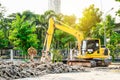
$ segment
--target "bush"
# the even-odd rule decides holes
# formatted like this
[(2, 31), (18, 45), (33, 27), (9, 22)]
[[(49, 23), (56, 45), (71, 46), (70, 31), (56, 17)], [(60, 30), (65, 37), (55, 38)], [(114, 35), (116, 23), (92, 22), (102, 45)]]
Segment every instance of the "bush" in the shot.
[(60, 50), (56, 49), (55, 49), (50, 52), (53, 54), (52, 60), (53, 64), (55, 62), (62, 62), (63, 56), (61, 55)]

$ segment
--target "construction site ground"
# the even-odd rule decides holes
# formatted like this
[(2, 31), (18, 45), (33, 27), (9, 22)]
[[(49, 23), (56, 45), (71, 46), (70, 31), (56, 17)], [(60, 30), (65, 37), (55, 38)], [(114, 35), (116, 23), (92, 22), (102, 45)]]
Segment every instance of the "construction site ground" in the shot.
[(82, 72), (72, 73), (68, 73), (54, 74), (50, 74), (46, 75), (33, 78), (17, 79), (20, 80), (120, 80), (120, 73), (115, 72), (111, 72), (97, 71), (92, 71), (90, 72)]
[[(37, 64), (26, 64), (26, 63), (22, 64), (22, 70), (19, 70), (19, 66), (15, 64), (14, 65), (12, 64), (12, 65), (10, 65), (11, 63), (8, 63), (6, 64), (5, 62), (4, 65), (2, 65), (0, 69), (1, 69), (1, 73), (2, 75), (0, 76), (0, 80), (120, 80), (120, 62), (117, 63), (112, 63), (111, 65), (108, 66), (108, 67), (94, 67), (94, 68), (88, 68), (88, 67), (80, 67), (80, 68), (76, 67), (73, 66), (73, 67), (70, 67), (61, 63), (58, 63), (57, 64), (56, 63), (51, 65), (51, 64), (45, 64), (43, 65), (43, 64), (39, 64), (37, 63)], [(12, 76), (11, 74), (8, 76), (9, 73), (11, 73), (11, 71), (14, 71), (14, 73), (13, 73), (15, 75), (16, 71), (15, 70), (18, 70), (19, 75), (16, 75), (18, 79), (13, 79), (14, 78), (14, 76)], [(31, 76), (30, 74), (27, 75), (25, 75), (30, 77), (20, 78), (20, 76), (22, 76), (23, 75), (24, 76), (23, 74), (25, 73), (26, 74), (27, 71), (30, 73), (35, 74), (35, 76)], [(52, 70), (50, 69), (52, 67), (57, 69), (52, 69)], [(6, 78), (3, 77), (4, 74), (6, 76)], [(33, 68), (29, 69), (30, 67), (33, 67)], [(60, 72), (61, 70), (62, 69), (63, 72)], [(41, 71), (41, 69), (45, 69)], [(37, 71), (35, 73), (33, 71)], [(67, 68), (68, 70), (65, 70)], [(27, 66), (26, 68), (25, 66)], [(60, 69), (59, 67), (61, 67)], [(26, 70), (28, 68), (28, 70)], [(53, 71), (52, 73), (51, 71)], [(5, 73), (3, 74), (3, 72)], [(35, 73), (37, 73), (37, 74), (35, 74)], [(37, 77), (36, 75), (38, 75)], [(3, 64), (3, 63), (0, 63)], [(9, 70), (12, 69), (12, 70)], [(37, 72), (40, 72), (40, 73)], [(2, 68), (4, 68), (2, 69)], [(33, 69), (35, 69), (33, 70)], [(24, 70), (22, 71), (22, 70)], [(68, 71), (70, 71), (68, 72)], [(19, 62), (18, 62), (19, 63)], [(7, 66), (6, 66), (7, 65)], [(28, 65), (29, 65), (29, 66)], [(36, 65), (37, 65), (37, 66)], [(42, 65), (42, 66), (41, 65)], [(8, 66), (9, 66), (9, 67)], [(36, 67), (35, 67), (36, 66)], [(47, 69), (46, 69), (47, 68)], [(49, 70), (48, 69), (49, 69)], [(5, 71), (6, 70), (6, 71)], [(26, 70), (26, 71), (25, 71)], [(2, 72), (3, 71), (3, 72)], [(32, 72), (33, 72), (33, 73)], [(38, 74), (39, 74), (39, 75)], [(10, 77), (11, 76), (11, 77)]]
[(85, 72), (76, 72), (66, 73), (52, 74), (48, 74), (41, 76), (29, 78), (19, 79), (16, 80), (120, 80), (120, 63), (114, 63), (108, 67), (100, 67), (88, 68), (84, 68), (88, 70)]

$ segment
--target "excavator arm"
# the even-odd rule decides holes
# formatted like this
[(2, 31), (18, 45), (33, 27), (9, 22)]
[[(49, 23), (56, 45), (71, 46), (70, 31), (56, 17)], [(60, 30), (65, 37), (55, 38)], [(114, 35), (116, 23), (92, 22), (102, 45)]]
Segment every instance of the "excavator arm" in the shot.
[[(50, 49), (50, 47), (53, 36), (55, 28), (63, 31), (74, 36), (77, 40), (78, 44), (78, 49), (79, 53), (81, 52), (80, 49), (81, 42), (83, 39), (83, 34), (80, 32), (79, 32), (71, 27), (67, 25), (66, 25), (63, 23), (59, 21), (56, 21), (52, 18), (50, 18), (49, 21), (49, 26), (47, 31), (45, 40), (44, 45), (44, 50), (46, 54), (46, 56), (47, 56)], [(81, 55), (82, 54), (80, 54), (80, 55)]]

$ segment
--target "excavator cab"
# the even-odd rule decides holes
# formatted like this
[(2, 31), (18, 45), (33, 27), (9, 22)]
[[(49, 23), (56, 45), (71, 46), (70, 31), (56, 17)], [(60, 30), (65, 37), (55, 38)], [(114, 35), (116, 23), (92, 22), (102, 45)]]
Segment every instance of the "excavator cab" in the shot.
[(99, 39), (89, 39), (87, 40), (83, 40), (81, 43), (81, 57), (79, 58), (90, 59), (99, 58), (103, 58), (104, 59), (109, 57), (110, 55), (109, 49), (108, 49), (105, 47), (101, 47), (101, 45), (99, 44), (101, 44)]
[(112, 62), (107, 58), (111, 56), (110, 55), (109, 49), (108, 49), (105, 47), (101, 47), (100, 42), (100, 40), (98, 39), (89, 39), (85, 40), (82, 40), (81, 43), (81, 47), (80, 54), (82, 54), (75, 57), (81, 60), (73, 60), (69, 61), (69, 64), (72, 65), (77, 65), (88, 66), (92, 67), (99, 66), (107, 66)]
[(94, 40), (90, 39), (92, 40), (84, 40), (82, 41), (81, 50), (81, 55), (92, 54), (93, 54), (96, 50), (98, 54), (99, 52), (99, 48), (100, 48), (99, 44), (99, 40)]

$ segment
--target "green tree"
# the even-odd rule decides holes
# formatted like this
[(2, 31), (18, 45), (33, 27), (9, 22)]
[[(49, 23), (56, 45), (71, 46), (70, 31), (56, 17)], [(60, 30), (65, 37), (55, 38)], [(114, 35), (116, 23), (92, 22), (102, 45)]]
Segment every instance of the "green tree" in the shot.
[(27, 49), (32, 46), (35, 48), (37, 48), (38, 44), (38, 42), (37, 35), (35, 33), (36, 29), (35, 25), (32, 24), (32, 22), (30, 22), (24, 19), (26, 19), (26, 16), (19, 17), (21, 16), (17, 15), (16, 14), (16, 18), (17, 19), (13, 20), (12, 25), (12, 27), (10, 31), (10, 35), (9, 38), (11, 42), (14, 46), (14, 49), (17, 49), (22, 51), (22, 55), (27, 55)]
[(101, 43), (102, 46), (104, 43), (104, 35), (103, 37), (104, 33), (104, 27), (103, 23), (97, 23), (95, 28), (94, 26), (91, 31), (92, 34), (91, 35), (92, 38), (95, 38), (100, 39)]
[[(0, 22), (0, 27), (1, 25), (0, 29), (1, 33), (1, 37), (0, 42), (1, 40), (1, 46), (0, 44), (1, 48), (6, 48), (10, 47), (9, 41), (8, 36), (9, 38), (9, 30), (11, 26), (10, 25), (10, 20), (7, 18), (3, 18)], [(3, 38), (3, 36), (4, 36), (4, 37)]]
[[(95, 28), (94, 26), (91, 31), (92, 35), (91, 33), (93, 39), (94, 38), (99, 38), (101, 41), (103, 45), (104, 40), (104, 36), (103, 36), (105, 33), (106, 37), (107, 39), (110, 38), (110, 37), (114, 31), (115, 25), (115, 19), (110, 16), (112, 15), (107, 15), (105, 19), (106, 20), (100, 23), (97, 23)], [(104, 30), (105, 32), (104, 34)]]
[[(19, 15), (21, 17), (25, 16), (25, 19), (23, 20), (30, 22), (32, 26), (33, 25), (34, 25), (36, 29), (39, 24), (39, 19), (38, 21), (39, 15), (32, 12), (28, 10), (25, 10), (27, 11), (23, 11), (22, 13), (17, 12), (19, 13), (13, 13), (8, 16), (8, 18), (11, 22), (9, 23), (12, 23), (13, 20), (16, 20), (16, 15)], [(36, 30), (35, 34), (37, 32), (37, 28)]]
[(104, 25), (104, 26), (106, 30), (106, 37), (109, 38), (112, 34), (114, 32), (115, 24), (115, 18), (112, 18), (111, 15), (107, 15), (106, 18)]
[(5, 8), (6, 7), (3, 7), (0, 3), (0, 48), (4, 48), (8, 47), (8, 42), (9, 42), (8, 38), (9, 24), (8, 25), (9, 20), (6, 18), (4, 18)]
[[(91, 36), (92, 33), (90, 32), (93, 27), (96, 27), (96, 24), (100, 22), (101, 20), (101, 15), (102, 15), (98, 8), (95, 8), (94, 5), (91, 5), (83, 11), (83, 16), (84, 17), (80, 18), (79, 26), (79, 30), (84, 32), (86, 37), (89, 36)], [(91, 34), (90, 35), (90, 33), (91, 33)]]
[[(104, 41), (104, 36), (103, 36), (105, 33), (106, 39), (110, 39), (109, 40), (107, 43), (107, 47), (109, 48), (111, 56), (112, 56), (112, 59), (114, 59), (116, 54), (116, 51), (118, 48), (117, 49), (119, 40), (118, 38), (120, 35), (114, 31), (115, 25), (115, 17), (114, 19), (111, 15), (107, 15), (105, 18), (105, 22), (104, 20), (101, 24), (100, 22), (99, 25), (98, 25), (96, 30), (93, 31), (93, 32), (95, 36), (95, 37), (99, 37), (101, 39), (102, 45)], [(97, 32), (97, 31), (99, 31), (98, 35)]]
[(17, 12), (19, 13), (13, 13), (8, 16), (9, 19), (14, 20), (16, 19), (16, 15), (17, 15), (21, 16), (19, 17), (26, 16), (24, 20), (26, 20), (30, 22), (32, 22), (32, 24), (38, 25), (39, 24), (39, 20), (37, 19), (39, 19), (39, 15), (32, 12), (28, 10), (25, 11), (24, 11), (21, 13)]
[(7, 42), (5, 38), (3, 30), (0, 30), (0, 49), (3, 48), (7, 47), (7, 43), (5, 42)]
[(62, 20), (62, 22), (66, 24), (72, 26), (70, 27), (75, 27), (76, 20), (76, 16), (74, 15), (63, 15)]
[(110, 50), (111, 53), (110, 53), (112, 57), (112, 58), (114, 62), (114, 58), (119, 56), (120, 52), (119, 53), (120, 49), (120, 45), (119, 47), (120, 40), (119, 35), (120, 37), (120, 34), (116, 32), (113, 32), (111, 36), (110, 37), (110, 41), (108, 45), (107, 45)]

